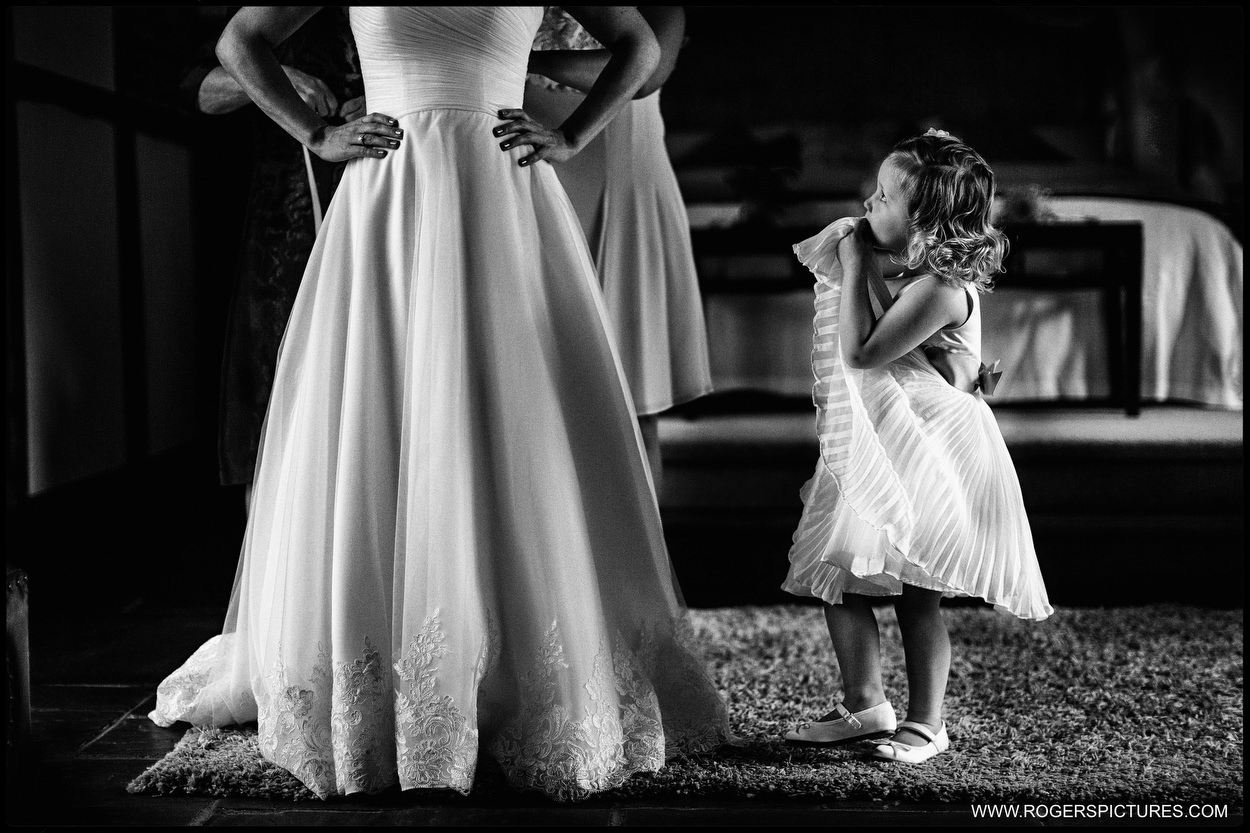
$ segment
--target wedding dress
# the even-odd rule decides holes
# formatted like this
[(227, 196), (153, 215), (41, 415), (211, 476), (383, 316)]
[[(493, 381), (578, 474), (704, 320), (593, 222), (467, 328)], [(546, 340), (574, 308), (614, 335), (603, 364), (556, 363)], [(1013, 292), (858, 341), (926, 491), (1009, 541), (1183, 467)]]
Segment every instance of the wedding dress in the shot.
[(493, 755), (514, 785), (569, 799), (612, 788), (635, 772), (658, 770), (668, 754), (712, 750), (729, 736), (726, 707), (689, 643), (689, 628), (667, 553), (633, 406), (611, 341), (601, 292), (578, 219), (550, 164), (517, 166), (528, 147), (502, 153), (493, 132), (499, 111), (522, 103), (528, 53), (543, 12), (541, 7), (377, 7), (350, 9), (370, 110), (397, 118), (405, 138), (386, 158), (352, 160), (326, 214), (285, 333), (263, 434), (249, 521), (225, 629), (160, 685), (153, 721), (221, 725), (257, 720), (261, 751), (321, 796), (402, 787), (471, 790), (479, 751)]

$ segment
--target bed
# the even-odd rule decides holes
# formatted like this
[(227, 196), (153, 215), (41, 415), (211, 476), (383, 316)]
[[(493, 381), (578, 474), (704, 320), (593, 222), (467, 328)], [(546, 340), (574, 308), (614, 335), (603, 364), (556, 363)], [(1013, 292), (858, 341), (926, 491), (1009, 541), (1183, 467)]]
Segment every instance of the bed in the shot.
[[(1241, 245), (1224, 224), (1202, 210), (1130, 197), (1053, 197), (1047, 201), (1058, 222), (1140, 223), (1142, 228), (1140, 354), (1140, 389), (1142, 402), (1181, 402), (1221, 409), (1242, 410), (1243, 269)], [(811, 281), (794, 272), (787, 247), (822, 222), (857, 212), (853, 200), (792, 207), (781, 216), (768, 253), (716, 252), (696, 243), (705, 302), (713, 377), (718, 392), (755, 391), (797, 398), (810, 396)], [(1114, 387), (1103, 293), (1099, 288), (1051, 290), (1034, 286), (1013, 288), (1009, 272), (983, 303), (983, 354), (987, 362), (998, 359), (1005, 373), (990, 403), (1105, 401)], [(741, 217), (741, 207), (721, 203), (688, 206), (693, 230), (733, 226)]]

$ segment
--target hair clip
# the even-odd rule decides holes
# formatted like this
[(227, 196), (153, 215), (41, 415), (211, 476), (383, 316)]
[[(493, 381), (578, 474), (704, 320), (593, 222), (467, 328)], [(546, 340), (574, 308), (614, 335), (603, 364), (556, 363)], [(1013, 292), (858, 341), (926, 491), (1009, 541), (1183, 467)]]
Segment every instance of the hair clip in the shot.
[(946, 131), (941, 129), (931, 127), (923, 135), (927, 137), (947, 138), (951, 138), (950, 134)]

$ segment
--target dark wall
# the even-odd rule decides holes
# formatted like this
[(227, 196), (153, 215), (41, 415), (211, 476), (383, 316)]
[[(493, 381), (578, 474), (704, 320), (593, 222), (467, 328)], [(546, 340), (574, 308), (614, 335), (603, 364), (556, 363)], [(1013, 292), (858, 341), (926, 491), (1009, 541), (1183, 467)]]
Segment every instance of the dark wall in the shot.
[(10, 8), (10, 199), (17, 198), (7, 228), (15, 248), (9, 275), (21, 310), (19, 351), (26, 452), (24, 476), (9, 477), (33, 494), (204, 441), (214, 433), (216, 399), (211, 381), (219, 364), (225, 305), (231, 289), (239, 213), (248, 176), (246, 131), (230, 120), (196, 119), (179, 110), (173, 94), (192, 49), (223, 21), (205, 17), (198, 9), (164, 10), (30, 6)]
[(1243, 176), (1244, 11), (1239, 6), (933, 6), (688, 6), (688, 44), (663, 94), (665, 117), (671, 131), (734, 130), (743, 126), (797, 123), (827, 124), (844, 132), (899, 133), (936, 122), (963, 132), (989, 158), (1012, 161), (1108, 163), (1153, 178), (1164, 188), (1213, 202), (1240, 201)]
[(209, 597), (225, 598), (233, 572), (242, 503), (216, 485), (215, 446), (218, 380), (226, 307), (231, 291), (250, 149), (231, 120), (201, 121), (176, 108), (171, 92), (193, 47), (219, 22), (195, 6), (171, 10), (80, 6), (21, 6), (6, 9), (6, 423), (6, 561), (26, 568), (40, 596), (70, 604), (101, 604), (134, 590), (134, 576), (188, 576), (187, 587), (210, 587)]
[(895, 6), (775, 7), (690, 7), (688, 15), (690, 41), (681, 57), (680, 69), (665, 90), (670, 99), (681, 96), (681, 107), (673, 109), (670, 124), (684, 128), (736, 118), (759, 122), (889, 118), (915, 119), (941, 112), (962, 119), (979, 120), (999, 117), (1014, 121), (1088, 120), (1100, 118), (1101, 96), (1116, 42), (1113, 10), (1069, 8), (1061, 11), (1006, 7)]

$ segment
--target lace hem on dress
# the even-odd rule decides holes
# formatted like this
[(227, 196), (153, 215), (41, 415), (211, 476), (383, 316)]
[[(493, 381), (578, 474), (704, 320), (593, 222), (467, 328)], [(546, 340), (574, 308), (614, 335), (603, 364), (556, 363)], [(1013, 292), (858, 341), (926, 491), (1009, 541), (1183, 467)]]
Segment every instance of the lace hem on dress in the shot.
[[(631, 641), (618, 632), (600, 644), (589, 679), (571, 681), (560, 624), (554, 621), (546, 631), (542, 645), (511, 689), (516, 702), (486, 744), (515, 788), (538, 790), (559, 800), (579, 799), (618, 786), (635, 773), (658, 771), (671, 755), (709, 753), (731, 738), (725, 705), (690, 645), (689, 623), (682, 615), (667, 633), (644, 625)], [(467, 795), (472, 790), (480, 744), (478, 722), (492, 723), (483, 705), (460, 702), (440, 690), (440, 660), (453, 652), (436, 609), (390, 668), (381, 651), (366, 637), (356, 659), (336, 661), (322, 643), (307, 679), (295, 680), (280, 648), (268, 672), (256, 684), (260, 748), (265, 757), (286, 769), (320, 797), (361, 792), (374, 793), (396, 784), (403, 788), (449, 788)], [(215, 649), (203, 653), (204, 664), (168, 679), (162, 698), (167, 702), (196, 703), (234, 634), (214, 638)], [(475, 664), (473, 690), (497, 680), (501, 639), (493, 620)], [(187, 718), (165, 707), (163, 726)]]

